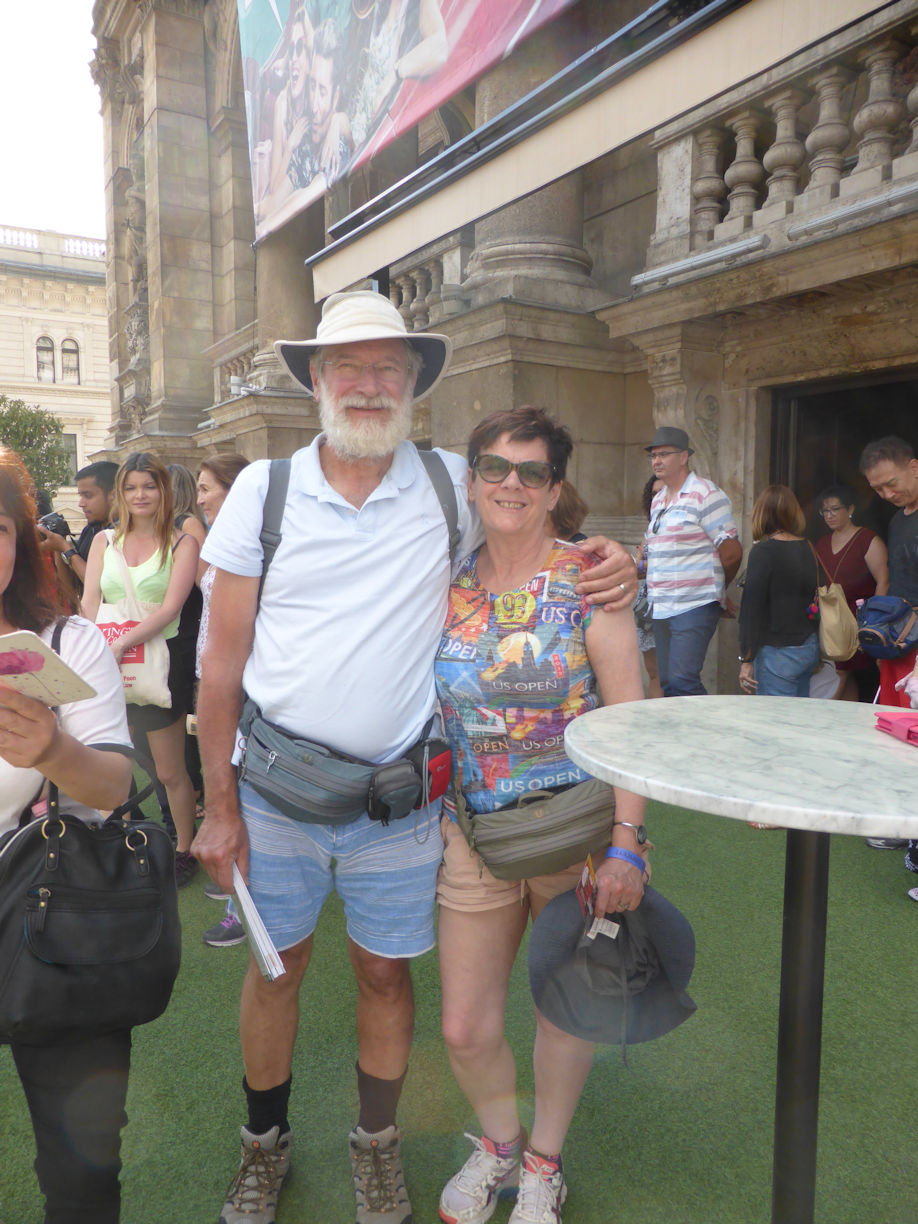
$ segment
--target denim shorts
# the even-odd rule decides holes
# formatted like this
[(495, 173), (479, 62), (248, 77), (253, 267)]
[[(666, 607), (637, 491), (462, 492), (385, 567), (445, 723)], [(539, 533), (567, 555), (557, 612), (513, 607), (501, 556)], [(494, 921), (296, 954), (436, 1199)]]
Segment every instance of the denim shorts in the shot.
[(249, 840), (249, 889), (261, 916), (279, 951), (298, 945), (314, 932), (321, 908), (333, 889), (343, 899), (348, 935), (357, 945), (384, 958), (412, 958), (434, 947), (434, 904), (437, 875), (442, 855), (442, 840), (439, 828), (440, 802), (384, 826), (365, 815), (350, 823), (336, 826), (297, 822), (281, 814), (244, 782), (240, 787), (240, 802)]

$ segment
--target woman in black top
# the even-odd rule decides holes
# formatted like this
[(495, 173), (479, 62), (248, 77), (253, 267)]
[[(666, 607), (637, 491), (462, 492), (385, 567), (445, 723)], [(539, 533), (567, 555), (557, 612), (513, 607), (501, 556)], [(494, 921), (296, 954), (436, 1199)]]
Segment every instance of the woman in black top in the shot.
[(763, 695), (808, 696), (810, 679), (819, 664), (819, 646), (814, 604), (818, 569), (812, 547), (803, 537), (805, 518), (795, 494), (785, 485), (770, 485), (759, 495), (752, 512), (752, 530), (756, 546), (750, 551), (739, 618), (740, 642), (739, 684), (744, 691)]

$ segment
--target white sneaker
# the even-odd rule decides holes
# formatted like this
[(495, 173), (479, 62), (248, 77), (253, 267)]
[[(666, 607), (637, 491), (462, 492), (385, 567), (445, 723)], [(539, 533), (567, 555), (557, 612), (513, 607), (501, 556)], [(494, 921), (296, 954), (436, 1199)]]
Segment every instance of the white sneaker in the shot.
[(448, 1182), (441, 1193), (439, 1208), (440, 1218), (448, 1224), (486, 1224), (493, 1214), (500, 1198), (514, 1193), (519, 1179), (520, 1153), (504, 1158), (498, 1156), (493, 1142), (486, 1137), (478, 1138), (470, 1134), (465, 1135), (475, 1145), (472, 1153), (463, 1166)]
[(567, 1190), (560, 1167), (551, 1173), (530, 1150), (524, 1153), (520, 1171), (519, 1190), (516, 1204), (509, 1218), (508, 1224), (561, 1224), (561, 1208), (567, 1196)]

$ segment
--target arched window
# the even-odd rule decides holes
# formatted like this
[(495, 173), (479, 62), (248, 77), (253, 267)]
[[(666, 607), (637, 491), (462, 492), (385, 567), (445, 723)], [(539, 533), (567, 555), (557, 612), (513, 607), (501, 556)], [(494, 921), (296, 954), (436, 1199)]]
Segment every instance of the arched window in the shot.
[(80, 383), (80, 355), (78, 343), (72, 339), (65, 339), (61, 345), (61, 366), (62, 382)]
[(41, 336), (36, 343), (37, 378), (40, 382), (55, 382), (54, 342), (50, 337)]

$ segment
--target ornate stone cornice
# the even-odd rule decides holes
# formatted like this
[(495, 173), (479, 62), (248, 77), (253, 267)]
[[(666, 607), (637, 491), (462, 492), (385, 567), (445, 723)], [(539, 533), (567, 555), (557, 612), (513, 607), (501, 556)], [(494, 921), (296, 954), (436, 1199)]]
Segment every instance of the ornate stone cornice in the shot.
[(175, 13), (179, 15), (201, 18), (209, 0), (137, 0), (136, 6), (141, 22), (145, 21), (152, 12), (157, 10)]

